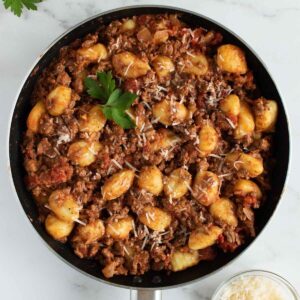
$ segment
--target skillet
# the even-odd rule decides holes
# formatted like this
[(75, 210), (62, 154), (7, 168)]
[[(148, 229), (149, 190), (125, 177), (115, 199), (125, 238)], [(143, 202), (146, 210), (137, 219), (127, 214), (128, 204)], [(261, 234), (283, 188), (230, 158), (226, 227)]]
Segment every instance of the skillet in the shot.
[(38, 213), (31, 195), (24, 182), (25, 172), (22, 159), (21, 146), (23, 135), (26, 129), (26, 119), (31, 108), (30, 103), (30, 97), (36, 82), (43, 69), (58, 55), (60, 48), (69, 44), (77, 38), (82, 38), (87, 34), (98, 29), (101, 24), (107, 24), (114, 20), (143, 14), (172, 13), (180, 14), (180, 19), (192, 27), (201, 26), (210, 30), (217, 30), (223, 35), (225, 43), (231, 43), (237, 45), (245, 51), (249, 67), (253, 70), (256, 81), (263, 95), (267, 98), (276, 100), (279, 108), (277, 127), (274, 137), (274, 154), (276, 162), (271, 178), (272, 189), (268, 194), (266, 203), (256, 214), (256, 224), (257, 236), (264, 229), (274, 212), (279, 202), (286, 180), (289, 158), (289, 132), (287, 118), (280, 95), (271, 76), (262, 62), (252, 49), (240, 38), (220, 24), (206, 17), (187, 10), (164, 6), (133, 6), (113, 10), (99, 14), (75, 26), (56, 40), (36, 63), (25, 80), (17, 97), (11, 120), (9, 139), (9, 155), (12, 179), (18, 197), (25, 213), (35, 230), (54, 253), (66, 263), (92, 278), (111, 285), (139, 290), (139, 293), (132, 293), (132, 297), (136, 299), (158, 299), (159, 295), (155, 290), (181, 286), (202, 279), (206, 276), (226, 266), (252, 244), (255, 239), (250, 240), (233, 253), (220, 253), (214, 261), (202, 262), (198, 265), (183, 271), (169, 274), (151, 271), (141, 276), (118, 276), (108, 279), (103, 276), (99, 264), (95, 261), (81, 259), (76, 256), (69, 245), (60, 243), (52, 239), (46, 232), (42, 224), (38, 222)]

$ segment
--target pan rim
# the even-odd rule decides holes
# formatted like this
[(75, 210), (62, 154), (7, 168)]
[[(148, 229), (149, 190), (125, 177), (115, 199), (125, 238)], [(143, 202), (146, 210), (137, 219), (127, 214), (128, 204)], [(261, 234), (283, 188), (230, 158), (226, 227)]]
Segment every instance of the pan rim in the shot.
[[(173, 288), (182, 287), (188, 284), (192, 284), (209, 277), (215, 274), (234, 262), (252, 246), (262, 235), (265, 229), (270, 223), (279, 208), (279, 206), (285, 193), (289, 175), (291, 156), (291, 146), (289, 118), (288, 117), (286, 108), (282, 99), (281, 93), (271, 74), (263, 61), (253, 48), (238, 35), (222, 24), (200, 13), (178, 7), (166, 5), (129, 5), (131, 6), (120, 7), (101, 12), (83, 20), (70, 28), (61, 34), (54, 40), (43, 50), (41, 55), (33, 62), (32, 66), (25, 75), (16, 93), (15, 98), (12, 104), (8, 120), (9, 122), (8, 131), (6, 139), (7, 148), (6, 149), (7, 158), (9, 163), (10, 181), (14, 196), (17, 201), (19, 206), (23, 212), (23, 215), (31, 225), (35, 232), (47, 247), (53, 253), (62, 261), (74, 269), (82, 274), (102, 283), (121, 288), (141, 290), (165, 290)], [(19, 197), (16, 189), (12, 172), (13, 167), (11, 165), (10, 145), (11, 137), (11, 128), (13, 123), (13, 119), (17, 103), (21, 92), (27, 80), (34, 69), (40, 61), (48, 52), (52, 47), (72, 31), (84, 24), (90, 21), (106, 15), (136, 8), (159, 8), (181, 13), (189, 14), (208, 21), (222, 28), (231, 35), (238, 39), (241, 43), (251, 51), (261, 66), (265, 69), (273, 83), (278, 94), (279, 94), (283, 111), (286, 117), (286, 123), (288, 135), (288, 144), (286, 174), (285, 179), (279, 199), (272, 213), (272, 214), (256, 237), (238, 254), (224, 265), (208, 274), (202, 276), (198, 278), (177, 284), (158, 287), (139, 287), (132, 285), (121, 284), (108, 281), (90, 274), (69, 262), (51, 247), (38, 232), (28, 218)]]

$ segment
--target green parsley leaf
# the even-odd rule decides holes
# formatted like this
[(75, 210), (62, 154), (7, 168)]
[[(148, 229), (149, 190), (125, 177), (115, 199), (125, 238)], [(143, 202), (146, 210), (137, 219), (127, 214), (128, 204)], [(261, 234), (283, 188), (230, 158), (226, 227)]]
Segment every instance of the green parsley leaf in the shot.
[(37, 10), (37, 8), (36, 4), (41, 2), (44, 0), (2, 0), (5, 8), (7, 9), (11, 8), (10, 9), (13, 13), (19, 17), (20, 17), (23, 9), (25, 7), (29, 10)]
[(125, 111), (130, 108), (133, 102), (138, 96), (134, 94), (129, 92), (122, 92), (120, 88), (116, 88), (116, 84), (111, 72), (97, 72), (97, 80), (87, 77), (84, 81), (85, 86), (88, 94), (93, 98), (101, 100), (105, 103), (101, 106), (101, 108), (106, 118), (113, 121), (120, 126), (125, 129), (129, 129), (135, 127), (135, 125), (131, 119), (126, 113)]
[(100, 82), (103, 92), (105, 99), (108, 99), (109, 97), (115, 89), (115, 81), (112, 76), (112, 73), (110, 72), (107, 73), (103, 72), (97, 72), (97, 77)]
[(112, 117), (115, 122), (120, 126), (125, 129), (135, 128), (135, 124), (132, 121), (130, 117), (125, 113), (120, 110), (113, 108), (112, 111)]
[(124, 111), (130, 108), (130, 107), (134, 101), (137, 97), (137, 95), (129, 92), (125, 92), (120, 96), (118, 100), (118, 104), (116, 105), (119, 109)]
[(101, 88), (96, 80), (95, 80), (91, 78), (87, 77), (84, 79), (84, 83), (88, 93), (92, 98), (94, 98), (98, 99), (103, 98), (103, 96)]
[(109, 97), (106, 103), (107, 106), (113, 107), (118, 105), (119, 99), (122, 92), (120, 89), (117, 89), (113, 91)]
[(105, 116), (108, 120), (113, 120), (112, 111), (113, 110), (109, 107), (104, 106), (102, 109), (103, 112)]

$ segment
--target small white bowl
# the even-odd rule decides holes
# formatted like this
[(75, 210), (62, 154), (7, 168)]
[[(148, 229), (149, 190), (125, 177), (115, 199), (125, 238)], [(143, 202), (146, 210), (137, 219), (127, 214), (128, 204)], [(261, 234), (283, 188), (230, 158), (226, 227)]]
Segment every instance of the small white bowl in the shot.
[(218, 300), (222, 299), (220, 298), (225, 288), (229, 286), (232, 282), (241, 277), (254, 276), (262, 277), (267, 278), (273, 281), (279, 285), (283, 290), (287, 296), (287, 300), (300, 300), (300, 298), (296, 290), (295, 289), (287, 280), (276, 274), (268, 271), (260, 270), (248, 270), (250, 271), (245, 271), (237, 274), (225, 281), (220, 284), (214, 293), (211, 299), (212, 300)]

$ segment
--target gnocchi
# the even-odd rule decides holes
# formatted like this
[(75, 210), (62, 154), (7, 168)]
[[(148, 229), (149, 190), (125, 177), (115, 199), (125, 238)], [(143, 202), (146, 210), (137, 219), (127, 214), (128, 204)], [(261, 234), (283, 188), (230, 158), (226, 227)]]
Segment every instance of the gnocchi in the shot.
[(37, 102), (30, 112), (27, 119), (27, 128), (32, 131), (32, 132), (37, 133), (39, 128), (39, 124), (40, 120), (44, 113), (46, 113), (46, 109), (44, 104), (43, 101), (38, 101), (40, 102)]
[(168, 76), (171, 73), (175, 71), (175, 67), (172, 61), (169, 57), (158, 55), (153, 61), (153, 66), (155, 71), (159, 78), (163, 78)]
[(84, 140), (81, 140), (74, 142), (70, 145), (68, 150), (68, 154), (67, 154), (69, 158), (73, 163), (78, 165), (82, 167), (88, 166), (94, 162), (98, 153), (102, 148), (102, 145), (98, 142), (96, 141), (92, 142), (88, 142)]
[(130, 231), (134, 230), (133, 229), (133, 219), (130, 217), (124, 217), (126, 218), (122, 218), (113, 220), (109, 220), (107, 225), (106, 228), (106, 233), (114, 239), (124, 239), (128, 238)]
[(204, 157), (208, 156), (210, 154), (214, 151), (218, 144), (218, 134), (214, 127), (211, 124), (207, 123), (200, 129), (199, 136), (199, 141), (198, 148), (201, 156)]
[(71, 88), (65, 86), (59, 85), (50, 92), (47, 97), (46, 104), (47, 111), (48, 111), (50, 115), (54, 116), (58, 116), (64, 113), (65, 111), (69, 106), (71, 101), (71, 96), (72, 92)]
[(91, 62), (98, 62), (103, 59), (106, 59), (108, 55), (106, 47), (103, 44), (99, 43), (87, 48), (81, 48), (77, 50), (78, 55)]
[(162, 128), (157, 131), (158, 138), (157, 138), (151, 143), (150, 148), (153, 152), (157, 152), (157, 151), (173, 147), (180, 141), (180, 139), (173, 131), (163, 128)]
[(248, 104), (244, 101), (240, 101), (240, 112), (238, 118), (238, 123), (236, 129), (235, 127), (234, 135), (235, 139), (240, 139), (244, 137), (245, 136), (250, 135), (254, 132), (255, 126), (254, 118), (250, 108)]
[(45, 222), (45, 228), (49, 235), (51, 235), (55, 240), (59, 241), (63, 241), (69, 236), (72, 231), (74, 226), (74, 222), (67, 222), (63, 221), (55, 216), (51, 214), (49, 214), (46, 219)]
[(170, 214), (167, 212), (159, 208), (150, 206), (145, 206), (147, 207), (144, 207), (143, 211), (139, 216), (139, 221), (151, 229), (157, 231), (164, 231), (170, 224), (172, 219)]
[(230, 73), (241, 74), (245, 74), (247, 71), (247, 64), (244, 52), (238, 47), (234, 45), (230, 44), (226, 44), (219, 47), (217, 51), (217, 57), (216, 59), (218, 67), (223, 71), (229, 72)]
[(201, 53), (195, 53), (186, 56), (186, 62), (184, 67), (183, 70), (184, 73), (193, 74), (199, 76), (205, 75), (208, 71), (209, 67), (209, 64), (207, 59), (205, 55)]
[(142, 189), (144, 189), (149, 192), (156, 196), (160, 194), (162, 192), (163, 188), (163, 176), (160, 170), (155, 166), (147, 166), (142, 169), (140, 175), (139, 173), (138, 186)]
[(152, 41), (152, 35), (150, 31), (147, 27), (142, 27), (138, 32), (137, 34), (137, 38), (140, 42), (145, 43), (150, 43), (148, 42)]
[(233, 94), (227, 96), (222, 100), (220, 102), (220, 108), (229, 118), (234, 117), (238, 117), (238, 116), (240, 112), (240, 100), (238, 96)]
[(135, 55), (130, 52), (121, 52), (123, 53), (115, 54), (112, 59), (112, 64), (117, 74), (125, 78), (137, 78), (146, 74), (150, 69), (150, 68), (149, 64)]
[(65, 189), (58, 189), (60, 190), (56, 190), (51, 193), (48, 200), (49, 206), (51, 210), (57, 217), (63, 221), (68, 222), (72, 222), (78, 219), (79, 217), (80, 207), (75, 199), (73, 195), (71, 195), (69, 191)]
[(238, 225), (238, 220), (235, 213), (236, 208), (233, 202), (227, 198), (221, 198), (216, 201), (210, 206), (209, 210), (212, 216), (216, 219), (230, 226), (235, 227)]
[(192, 178), (191, 175), (186, 169), (182, 168), (178, 168), (173, 171), (170, 175), (165, 178), (164, 187), (164, 192), (167, 196), (175, 199), (180, 198), (185, 195), (188, 191), (191, 183)]
[(121, 27), (121, 32), (128, 32), (133, 31), (136, 27), (136, 23), (133, 19), (129, 19), (124, 22), (123, 23)]
[(107, 179), (104, 184), (102, 188), (102, 195), (105, 201), (106, 200), (111, 200), (115, 199), (119, 197), (128, 191), (128, 189), (132, 186), (135, 174), (133, 170), (129, 169), (124, 169), (116, 173)]
[(222, 232), (222, 228), (214, 225), (207, 229), (201, 228), (195, 230), (191, 232), (188, 242), (188, 247), (193, 250), (198, 250), (206, 248), (215, 244), (216, 243), (219, 236)]
[(171, 256), (171, 268), (173, 272), (181, 271), (197, 264), (200, 260), (200, 256), (198, 252), (198, 251), (191, 250), (183, 248), (184, 249), (178, 249), (173, 252)]
[(152, 41), (153, 43), (157, 45), (160, 44), (164, 43), (168, 40), (169, 36), (168, 30), (158, 30), (160, 31), (156, 31), (153, 36)]
[(192, 190), (193, 188), (193, 195), (202, 205), (207, 206), (211, 205), (211, 204), (217, 200), (219, 195), (220, 181), (219, 177), (214, 173), (209, 171), (199, 171), (197, 173), (193, 183)]
[(100, 131), (104, 126), (106, 122), (106, 119), (101, 109), (100, 105), (95, 105), (89, 110), (87, 114), (81, 115), (79, 121), (79, 127), (80, 131), (85, 132), (90, 132), (88, 133), (96, 132)]
[(242, 171), (246, 174), (243, 175), (253, 178), (258, 176), (264, 171), (263, 162), (261, 158), (253, 156), (252, 154), (248, 154), (241, 152), (237, 151), (233, 151), (235, 152), (228, 153), (225, 158), (226, 162), (232, 166), (235, 170)]
[(161, 123), (165, 125), (170, 125), (174, 122), (175, 123), (181, 123), (185, 120), (186, 120), (188, 115), (188, 111), (184, 104), (182, 104), (178, 102), (172, 102), (165, 100), (162, 101), (158, 103), (156, 103), (153, 107), (153, 114), (156, 119)]
[(254, 109), (256, 130), (259, 132), (269, 132), (274, 130), (275, 124), (277, 119), (278, 111), (278, 106), (276, 102), (272, 100), (258, 99), (255, 103)]
[(238, 179), (240, 180), (237, 180), (233, 187), (233, 193), (236, 195), (244, 197), (250, 195), (258, 200), (260, 200), (262, 197), (262, 193), (258, 185), (254, 182), (250, 180), (242, 179)]
[(102, 238), (105, 232), (105, 228), (103, 222), (99, 219), (94, 221), (93, 221), (85, 225), (80, 225), (77, 227), (77, 231), (73, 241), (82, 241), (87, 244), (90, 244), (96, 242)]

